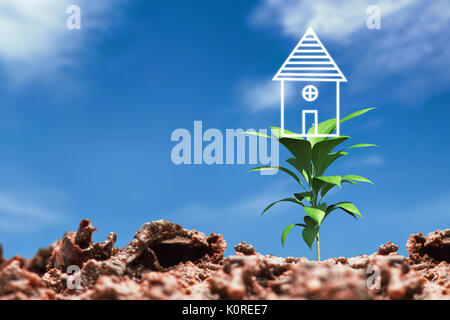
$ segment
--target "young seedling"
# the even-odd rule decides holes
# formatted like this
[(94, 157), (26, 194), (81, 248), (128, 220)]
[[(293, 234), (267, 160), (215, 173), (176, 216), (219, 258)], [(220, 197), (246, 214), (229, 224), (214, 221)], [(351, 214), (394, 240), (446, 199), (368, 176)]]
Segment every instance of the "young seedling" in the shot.
[[(271, 203), (263, 210), (262, 214), (279, 202), (291, 202), (301, 206), (306, 214), (303, 219), (303, 223), (296, 223), (288, 225), (283, 231), (281, 237), (281, 242), (283, 246), (290, 231), (297, 226), (303, 228), (302, 233), (303, 239), (310, 249), (317, 239), (317, 260), (320, 261), (320, 248), (319, 231), (324, 220), (329, 214), (338, 209), (342, 210), (355, 218), (362, 217), (357, 207), (349, 201), (338, 202), (330, 205), (323, 201), (326, 194), (337, 185), (340, 189), (342, 184), (347, 183), (356, 185), (360, 182), (372, 183), (369, 179), (355, 175), (333, 176), (325, 175), (325, 171), (339, 158), (349, 155), (348, 150), (350, 149), (377, 146), (373, 144), (357, 144), (337, 151), (333, 150), (351, 137), (343, 136), (329, 138), (323, 137), (293, 138), (281, 137), (280, 128), (276, 127), (271, 127), (272, 138), (276, 138), (294, 157), (287, 159), (287, 163), (291, 165), (298, 173), (284, 167), (263, 166), (252, 169), (248, 172), (277, 169), (284, 172), (294, 178), (301, 188), (300, 192), (294, 193), (294, 197), (285, 198)], [(330, 119), (318, 124), (318, 134), (332, 134), (336, 129), (336, 119)], [(340, 124), (365, 113), (375, 108), (369, 108), (355, 112), (340, 120)], [(308, 134), (314, 134), (315, 130), (314, 126), (309, 129)], [(261, 135), (256, 132), (246, 132), (250, 134)], [(294, 132), (284, 131), (290, 134)]]

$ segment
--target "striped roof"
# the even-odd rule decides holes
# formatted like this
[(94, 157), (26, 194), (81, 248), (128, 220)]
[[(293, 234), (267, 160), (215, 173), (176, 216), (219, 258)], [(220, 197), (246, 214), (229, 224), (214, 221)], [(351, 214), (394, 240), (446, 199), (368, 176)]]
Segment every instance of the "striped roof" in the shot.
[(326, 81), (347, 82), (347, 80), (338, 67), (313, 30), (309, 28), (272, 80), (308, 81)]

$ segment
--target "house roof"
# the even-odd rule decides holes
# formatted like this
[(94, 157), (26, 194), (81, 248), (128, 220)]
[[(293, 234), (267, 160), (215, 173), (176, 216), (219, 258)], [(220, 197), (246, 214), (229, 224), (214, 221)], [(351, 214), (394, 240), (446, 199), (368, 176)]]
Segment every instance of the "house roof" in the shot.
[(305, 81), (326, 81), (347, 82), (347, 80), (338, 67), (313, 30), (310, 27), (303, 36), (297, 45), (272, 80)]

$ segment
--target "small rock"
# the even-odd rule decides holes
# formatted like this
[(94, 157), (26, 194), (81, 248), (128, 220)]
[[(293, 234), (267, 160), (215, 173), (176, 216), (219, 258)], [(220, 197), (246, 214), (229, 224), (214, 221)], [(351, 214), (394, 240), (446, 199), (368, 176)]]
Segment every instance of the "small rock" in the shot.
[(385, 244), (381, 245), (378, 249), (378, 254), (381, 255), (388, 255), (391, 253), (397, 252), (399, 248), (398, 246), (390, 241)]
[(235, 246), (234, 247), (235, 251), (238, 252), (242, 253), (245, 255), (255, 255), (256, 253), (254, 247), (242, 241), (243, 242), (241, 242)]

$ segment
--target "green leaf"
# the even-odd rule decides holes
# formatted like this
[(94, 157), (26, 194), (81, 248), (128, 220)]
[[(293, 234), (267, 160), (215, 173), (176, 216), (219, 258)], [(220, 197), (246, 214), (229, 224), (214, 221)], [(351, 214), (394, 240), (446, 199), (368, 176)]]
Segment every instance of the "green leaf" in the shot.
[(341, 151), (329, 154), (319, 170), (321, 175), (325, 172), (328, 167), (336, 160), (344, 156), (350, 154), (342, 150)]
[(313, 177), (311, 184), (310, 184), (312, 192), (316, 195), (318, 195), (320, 191), (320, 189), (324, 186), (325, 182), (321, 180), (314, 178)]
[(331, 212), (337, 209), (336, 205), (334, 204), (332, 205), (331, 205), (327, 207), (325, 213), (326, 211), (326, 215), (330, 214)]
[[(317, 133), (320, 134), (331, 134), (336, 128), (336, 120), (335, 118), (324, 121), (318, 124), (318, 128)], [(327, 139), (326, 137), (307, 137), (307, 141), (309, 141), (313, 147), (317, 142), (323, 141)], [(316, 134), (315, 133), (315, 126), (313, 125), (308, 131), (308, 135)]]
[(310, 217), (320, 226), (321, 223), (325, 216), (325, 212), (322, 210), (317, 208), (311, 207), (304, 207), (305, 212), (307, 213), (309, 217)]
[(362, 216), (360, 212), (356, 206), (353, 203), (349, 202), (338, 202), (340, 203), (336, 203), (335, 205), (340, 208), (347, 212), (349, 212), (353, 214), (355, 214), (361, 217), (362, 219)]
[(294, 198), (286, 198), (284, 199), (283, 199), (273, 202), (266, 207), (262, 212), (261, 215), (262, 215), (268, 210), (276, 204), (282, 202), (290, 202), (303, 206), (305, 205), (298, 200)]
[(299, 184), (303, 186), (303, 184), (299, 178), (295, 173), (288, 169), (284, 167), (276, 166), (260, 166), (262, 167), (257, 167), (250, 170), (248, 172), (260, 171), (265, 170), (279, 170), (284, 172), (288, 174), (296, 180)]
[(311, 144), (307, 141), (301, 139), (289, 138), (282, 138), (278, 141), (288, 149), (295, 158), (299, 166), (307, 172), (311, 172)]
[(321, 191), (321, 200), (334, 186), (335, 188), (336, 184), (326, 183), (322, 186)]
[(303, 226), (300, 224), (289, 224), (283, 231), (281, 237), (281, 241), (283, 248), (287, 237), (291, 230), (294, 226)]
[(266, 134), (254, 131), (246, 131), (241, 134), (246, 134), (259, 136), (272, 139), (272, 137)]
[(346, 149), (350, 149), (357, 148), (372, 147), (378, 147), (378, 145), (372, 144), (357, 144), (352, 146), (351, 146)]
[(343, 179), (341, 183), (348, 183), (359, 186), (359, 184), (353, 181), (349, 180), (347, 180)]
[(315, 177), (315, 179), (318, 179), (324, 182), (331, 184), (336, 185), (340, 187), (341, 187), (342, 176), (320, 176), (319, 177)]
[(367, 108), (365, 109), (364, 109), (354, 112), (340, 120), (340, 123), (342, 123), (356, 117), (361, 115), (371, 110), (375, 109), (377, 108)]
[(313, 244), (317, 237), (318, 231), (319, 233), (319, 228), (317, 227), (305, 227), (302, 232), (302, 235), (303, 239), (310, 249), (311, 249)]
[(271, 129), (271, 134), (276, 137), (279, 138), (280, 138), (280, 130), (282, 130), (278, 127), (269, 127), (270, 131)]
[(311, 144), (307, 141), (302, 139), (288, 138), (281, 138), (280, 143), (284, 145), (291, 153), (296, 159), (305, 163), (307, 163), (312, 160), (311, 159), (311, 149), (312, 151)]
[[(335, 118), (324, 121), (318, 124), (318, 131), (317, 129), (318, 134), (332, 134), (336, 129), (337, 122)], [(342, 123), (356, 117), (361, 115), (375, 108), (366, 108), (368, 109), (363, 109), (355, 112), (347, 116), (340, 120), (340, 123)], [(311, 144), (313, 146), (317, 143), (321, 141), (327, 140), (327, 138), (325, 137), (308, 137), (307, 139)], [(308, 130), (308, 134), (314, 134), (315, 132), (314, 126), (313, 126)]]
[(338, 209), (340, 209), (352, 216), (356, 221), (357, 219), (357, 218), (355, 214), (351, 213), (351, 212), (341, 208), (337, 206), (335, 205), (337, 204), (335, 204), (328, 206), (326, 209), (326, 213), (325, 217), (327, 217), (329, 214)]
[(303, 177), (306, 181), (308, 184), (309, 182), (309, 177), (307, 171), (306, 172), (307, 167), (304, 163), (295, 158), (290, 158), (285, 161), (287, 162), (293, 166)]
[(326, 203), (322, 203), (317, 207), (324, 212), (326, 211), (327, 205)]
[(373, 182), (366, 178), (361, 176), (353, 175), (346, 175), (342, 177), (342, 179), (349, 180), (364, 182), (367, 182), (373, 184)]
[[(273, 135), (279, 139), (281, 138), (281, 128), (277, 127), (269, 127), (269, 128), (271, 131), (272, 135)], [(297, 135), (297, 133), (284, 129), (284, 134), (292, 134)], [(292, 139), (298, 139), (303, 140), (303, 138), (301, 137), (295, 137), (297, 138), (292, 137)]]
[(332, 138), (322, 141), (316, 143), (312, 149), (311, 158), (315, 168), (316, 174), (318, 176), (322, 175), (326, 168), (327, 158), (330, 152), (338, 145), (342, 143), (348, 139), (348, 136), (340, 136), (342, 137)]
[(304, 221), (307, 227), (316, 227), (317, 225), (317, 224), (312, 218), (307, 215), (307, 216), (304, 217)]
[(312, 198), (311, 192), (303, 192), (299, 193), (295, 193), (294, 196), (300, 201), (302, 201), (304, 199), (308, 201), (309, 202), (311, 202), (311, 196)]

